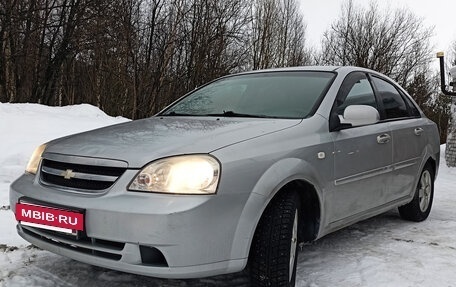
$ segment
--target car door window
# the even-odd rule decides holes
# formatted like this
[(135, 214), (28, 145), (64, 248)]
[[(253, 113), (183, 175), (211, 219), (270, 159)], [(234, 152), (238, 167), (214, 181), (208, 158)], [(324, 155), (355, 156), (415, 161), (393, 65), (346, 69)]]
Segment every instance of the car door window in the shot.
[(339, 93), (337, 98), (336, 109), (338, 115), (343, 115), (344, 109), (350, 105), (368, 105), (373, 107), (377, 109), (377, 104), (372, 86), (364, 73), (353, 73), (348, 76), (345, 80)]
[(410, 99), (410, 98), (402, 93), (401, 94), (406, 103), (409, 108), (409, 114), (414, 117), (418, 117), (417, 118), (421, 117), (421, 115), (418, 109), (414, 103)]
[(372, 77), (373, 82), (378, 92), (382, 102), (386, 118), (386, 119), (390, 119), (406, 117), (410, 117), (410, 115), (405, 102), (398, 91), (393, 85), (386, 81), (376, 77)]

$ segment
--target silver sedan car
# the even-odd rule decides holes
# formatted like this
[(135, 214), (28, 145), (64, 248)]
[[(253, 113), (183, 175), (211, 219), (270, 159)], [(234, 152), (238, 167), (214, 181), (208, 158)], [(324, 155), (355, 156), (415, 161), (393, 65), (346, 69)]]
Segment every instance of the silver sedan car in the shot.
[(43, 249), (90, 264), (143, 275), (167, 278), (191, 278), (246, 271), (253, 286), (294, 286), (299, 243), (316, 240), (338, 229), (397, 207), (402, 218), (413, 221), (424, 221), (430, 213), (439, 162), (439, 137), (436, 125), (426, 117), (406, 91), (389, 78), (374, 71), (355, 67), (299, 67), (249, 72), (222, 77), (189, 93), (153, 117), (103, 128), (54, 140), (38, 147), (32, 156), (24, 174), (10, 186), (10, 203), (18, 222), (17, 232), (26, 240)]

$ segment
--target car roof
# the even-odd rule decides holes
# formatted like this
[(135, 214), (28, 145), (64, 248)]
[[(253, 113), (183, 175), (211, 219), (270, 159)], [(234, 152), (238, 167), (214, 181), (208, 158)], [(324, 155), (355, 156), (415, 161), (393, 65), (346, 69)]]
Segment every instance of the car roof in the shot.
[(239, 74), (249, 74), (253, 73), (272, 72), (295, 71), (323, 71), (332, 72), (336, 70), (341, 67), (335, 66), (297, 66), (295, 67), (289, 67), (277, 68), (261, 69), (238, 73)]
[(295, 71), (311, 71), (332, 72), (336, 72), (349, 73), (355, 71), (361, 71), (373, 73), (381, 75), (381, 74), (377, 72), (370, 69), (353, 66), (299, 66), (295, 67), (289, 67), (279, 68), (263, 69), (250, 71), (238, 73), (237, 75), (248, 74), (260, 73), (269, 72), (274, 72)]
[(277, 68), (254, 70), (245, 72), (241, 72), (236, 74), (232, 74), (221, 77), (222, 78), (234, 76), (239, 75), (243, 75), (263, 73), (274, 72), (293, 72), (306, 71), (325, 72), (329, 72), (336, 73), (340, 76), (344, 77), (350, 73), (358, 71), (361, 72), (373, 74), (385, 79), (387, 79), (401, 89), (404, 93), (408, 94), (404, 88), (395, 81), (389, 77), (379, 72), (366, 68), (359, 67), (355, 66), (298, 66), (294, 67)]

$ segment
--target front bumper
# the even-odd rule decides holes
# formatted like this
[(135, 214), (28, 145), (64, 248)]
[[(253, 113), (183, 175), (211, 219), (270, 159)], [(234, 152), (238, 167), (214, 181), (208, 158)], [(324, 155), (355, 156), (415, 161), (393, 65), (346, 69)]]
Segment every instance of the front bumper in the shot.
[(101, 195), (82, 195), (40, 185), (33, 175), (23, 175), (10, 186), (10, 198), (11, 208), (15, 213), (15, 204), (23, 197), (34, 199), (54, 205), (68, 206), (85, 210), (85, 232), (87, 236), (81, 239), (72, 238), (50, 231), (18, 224), (18, 232), (24, 239), (41, 248), (80, 261), (99, 266), (132, 273), (163, 278), (194, 278), (241, 271), (247, 263), (248, 247), (239, 248), (238, 242), (248, 245), (251, 237), (238, 231), (246, 227), (239, 226), (245, 205), (250, 195), (241, 193), (219, 194), (207, 196), (174, 195), (128, 192), (124, 189), (137, 171), (127, 171), (108, 192)]

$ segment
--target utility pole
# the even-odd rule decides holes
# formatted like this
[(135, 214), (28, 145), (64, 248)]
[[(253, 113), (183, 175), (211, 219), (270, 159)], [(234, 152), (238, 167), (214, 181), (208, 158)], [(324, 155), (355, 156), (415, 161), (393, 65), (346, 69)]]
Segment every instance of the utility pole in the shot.
[(447, 90), (445, 78), (444, 55), (443, 51), (436, 54), (440, 61), (441, 87), (442, 93), (452, 97), (451, 106), (451, 114), (447, 137), (446, 145), (445, 158), (447, 166), (452, 167), (456, 167), (456, 81), (456, 66), (450, 69), (450, 75), (454, 81), (450, 81), (449, 87), (451, 87), (451, 91)]

